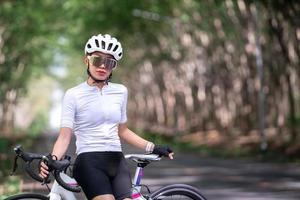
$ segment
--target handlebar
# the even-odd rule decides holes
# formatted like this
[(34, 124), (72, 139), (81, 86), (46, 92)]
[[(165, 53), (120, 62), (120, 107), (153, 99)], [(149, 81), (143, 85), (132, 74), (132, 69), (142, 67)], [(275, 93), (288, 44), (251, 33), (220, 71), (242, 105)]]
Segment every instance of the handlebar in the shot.
[(42, 182), (49, 183), (50, 181), (50, 179), (45, 180), (39, 176), (33, 171), (32, 162), (35, 160), (40, 160), (42, 159), (42, 155), (33, 153), (30, 153), (24, 152), (21, 145), (19, 145), (14, 148), (14, 150), (16, 155), (14, 161), (13, 169), (11, 173), (12, 176), (15, 172), (18, 166), (17, 162), (18, 158), (21, 158), (25, 163), (25, 170), (31, 177), (37, 181)]
[(71, 157), (69, 156), (65, 156), (63, 160), (59, 160), (59, 161), (53, 159), (51, 155), (47, 155), (49, 156), (43, 156), (42, 159), (48, 166), (49, 167), (49, 171), (53, 171), (53, 176), (54, 174), (55, 179), (59, 184), (60, 185), (67, 190), (78, 193), (82, 190), (81, 189), (78, 185), (71, 185), (65, 182), (61, 176), (62, 171), (63, 172), (66, 172), (67, 168), (70, 166), (71, 162)]
[[(34, 179), (40, 182), (45, 183), (50, 183), (50, 179), (48, 177), (46, 180), (42, 178), (33, 171), (31, 165), (33, 160), (39, 160), (44, 162), (48, 167), (49, 172), (52, 172), (53, 175), (58, 184), (67, 190), (74, 192), (80, 192), (81, 188), (77, 185), (72, 184), (68, 184), (61, 176), (66, 172), (71, 163), (71, 156), (66, 156), (61, 160), (53, 160), (52, 155), (45, 155), (41, 154), (24, 152), (21, 145), (17, 145), (14, 149), (16, 156), (15, 156), (13, 169), (11, 173), (12, 176), (18, 167), (17, 163), (17, 159), (20, 158), (25, 162), (25, 169), (28, 174)], [(138, 166), (143, 167), (147, 166), (150, 162), (154, 161), (158, 161), (162, 158), (158, 155), (152, 154), (147, 155), (141, 154), (129, 154), (124, 157), (136, 162)]]
[(16, 156), (15, 156), (13, 169), (11, 173), (12, 176), (16, 170), (18, 166), (17, 161), (18, 158), (21, 158), (24, 162), (25, 160), (25, 169), (28, 174), (34, 179), (37, 181), (44, 183), (50, 183), (50, 179), (48, 177), (46, 180), (42, 178), (38, 175), (31, 169), (33, 168), (31, 165), (33, 160), (41, 160), (47, 164), (49, 168), (49, 172), (53, 172), (53, 174), (55, 179), (58, 183), (60, 185), (64, 188), (70, 191), (75, 192), (79, 192), (81, 191), (80, 187), (76, 185), (74, 186), (67, 183), (61, 178), (61, 174), (62, 172), (66, 172), (67, 168), (69, 167), (71, 162), (69, 156), (65, 156), (65, 158), (59, 161), (53, 160), (51, 155), (47, 155), (32, 153), (24, 152), (21, 145), (17, 145), (14, 149)]

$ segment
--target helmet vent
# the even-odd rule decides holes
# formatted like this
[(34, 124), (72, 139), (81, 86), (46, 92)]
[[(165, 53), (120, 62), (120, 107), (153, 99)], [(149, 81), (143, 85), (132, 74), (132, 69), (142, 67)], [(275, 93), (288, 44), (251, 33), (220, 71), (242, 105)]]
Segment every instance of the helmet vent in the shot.
[(110, 50), (113, 44), (111, 43), (110, 43), (107, 49), (108, 50)]
[(89, 44), (86, 46), (89, 48), (91, 48), (91, 45)]
[(99, 42), (96, 38), (95, 40), (96, 46), (99, 47)]
[(122, 55), (122, 53), (117, 54), (121, 57)]
[(101, 42), (102, 48), (103, 49), (105, 49), (105, 42), (103, 41)]
[(113, 50), (114, 51), (116, 51), (118, 49), (119, 45), (116, 45)]

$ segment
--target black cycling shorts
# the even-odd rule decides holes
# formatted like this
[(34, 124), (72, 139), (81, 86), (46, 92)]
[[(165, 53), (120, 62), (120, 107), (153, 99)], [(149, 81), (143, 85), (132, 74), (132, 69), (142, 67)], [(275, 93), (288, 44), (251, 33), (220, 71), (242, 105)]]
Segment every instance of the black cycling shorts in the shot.
[(77, 157), (74, 165), (73, 174), (74, 178), (81, 187), (87, 198), (91, 199), (99, 195), (110, 194), (114, 195), (115, 199), (117, 200), (126, 198), (130, 198), (131, 194), (131, 181), (130, 172), (123, 154), (122, 152), (88, 152), (86, 153), (82, 153)]

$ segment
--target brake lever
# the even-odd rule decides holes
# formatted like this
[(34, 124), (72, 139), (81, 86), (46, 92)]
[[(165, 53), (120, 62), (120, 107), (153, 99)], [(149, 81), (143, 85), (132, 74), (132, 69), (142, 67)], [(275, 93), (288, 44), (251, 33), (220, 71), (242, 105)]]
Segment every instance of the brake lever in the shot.
[(17, 154), (14, 159), (14, 163), (12, 171), (10, 174), (10, 176), (14, 175), (15, 172), (18, 166), (17, 162), (18, 158)]

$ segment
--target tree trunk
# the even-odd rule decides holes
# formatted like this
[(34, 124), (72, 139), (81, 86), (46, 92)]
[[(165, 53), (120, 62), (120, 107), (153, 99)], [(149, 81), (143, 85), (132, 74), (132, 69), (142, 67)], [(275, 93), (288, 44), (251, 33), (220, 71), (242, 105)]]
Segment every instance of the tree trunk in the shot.
[(297, 136), (296, 125), (296, 117), (295, 106), (294, 93), (289, 73), (287, 73), (286, 76), (288, 86), (288, 90), (289, 108), (289, 115), (291, 126), (291, 138), (290, 140), (291, 142), (296, 141)]
[(17, 95), (17, 91), (13, 89), (8, 91), (5, 94), (5, 100), (3, 104), (2, 113), (1, 125), (0, 130), (1, 130), (0, 135), (7, 137), (11, 134), (12, 134), (14, 126), (14, 118), (15, 114), (14, 112), (16, 105)]

